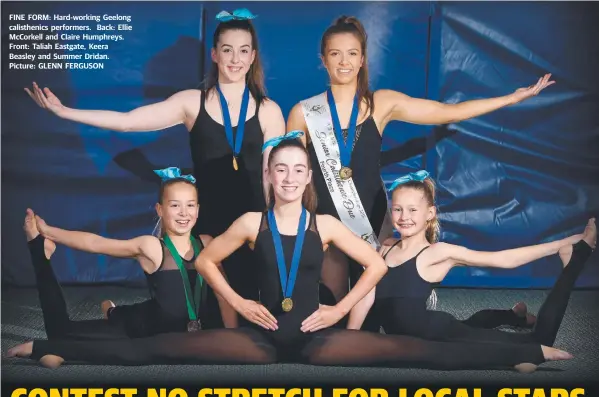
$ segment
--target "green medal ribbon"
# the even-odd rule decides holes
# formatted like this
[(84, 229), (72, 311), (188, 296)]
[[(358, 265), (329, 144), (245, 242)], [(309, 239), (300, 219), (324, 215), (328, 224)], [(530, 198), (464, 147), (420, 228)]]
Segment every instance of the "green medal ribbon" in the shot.
[[(191, 298), (191, 286), (187, 271), (183, 264), (182, 259), (168, 235), (164, 235), (164, 241), (167, 247), (179, 269), (182, 277), (185, 291), (188, 315), (191, 322), (198, 322), (198, 314), (200, 303), (203, 280), (202, 276), (198, 273), (194, 291), (193, 294), (193, 301)], [(193, 236), (189, 236), (194, 250), (194, 258), (198, 255), (200, 250), (196, 240)]]

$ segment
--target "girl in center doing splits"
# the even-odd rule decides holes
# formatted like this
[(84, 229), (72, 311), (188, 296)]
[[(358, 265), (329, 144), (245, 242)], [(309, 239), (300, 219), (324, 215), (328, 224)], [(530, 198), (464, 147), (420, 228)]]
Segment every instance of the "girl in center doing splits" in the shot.
[[(103, 364), (217, 363), (264, 364), (278, 362), (298, 362), (316, 365), (362, 366), (366, 365), (405, 366), (446, 369), (505, 367), (515, 366), (521, 370), (528, 370), (545, 361), (572, 358), (567, 352), (535, 344), (431, 342), (411, 337), (329, 328), (339, 320), (376, 285), (388, 269), (380, 255), (332, 216), (314, 214), (316, 199), (311, 182), (312, 174), (308, 153), (302, 143), (291, 135), (266, 144), (274, 147), (269, 155), (267, 177), (272, 186), (269, 193), (269, 210), (263, 213), (248, 213), (239, 218), (226, 232), (213, 240), (197, 259), (196, 267), (215, 291), (253, 325), (245, 328), (208, 330), (197, 333), (175, 333), (131, 340), (97, 341), (38, 341), (25, 343), (9, 350), (8, 356), (31, 357), (50, 367), (57, 367), (64, 361), (85, 361)], [(365, 270), (353, 289), (334, 306), (319, 306), (319, 283), (324, 249), (332, 243), (363, 266)], [(257, 259), (253, 264), (260, 275), (260, 303), (242, 298), (231, 287), (215, 265), (240, 247), (248, 243), (253, 245)]]

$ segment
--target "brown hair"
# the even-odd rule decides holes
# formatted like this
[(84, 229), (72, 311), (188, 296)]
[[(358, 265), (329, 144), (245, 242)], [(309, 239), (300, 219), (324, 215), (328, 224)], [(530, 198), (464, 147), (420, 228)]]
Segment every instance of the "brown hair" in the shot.
[[(259, 54), (259, 45), (256, 31), (250, 20), (233, 20), (225, 22), (220, 22), (215, 31), (213, 37), (213, 49), (216, 49), (221, 35), (226, 32), (232, 30), (241, 30), (249, 32), (252, 38), (252, 49), (255, 50), (255, 58), (246, 76), (246, 83), (251, 94), (257, 103), (261, 103), (267, 98), (264, 80), (264, 74), (262, 65)], [(217, 64), (213, 62), (212, 67), (206, 81), (205, 87), (206, 93), (214, 88), (218, 81), (218, 68)]]
[(343, 15), (336, 19), (333, 24), (326, 29), (321, 40), (321, 55), (325, 57), (327, 43), (331, 36), (342, 33), (351, 33), (360, 41), (362, 54), (364, 59), (363, 64), (358, 73), (358, 89), (357, 87), (358, 102), (360, 105), (364, 99), (367, 105), (367, 112), (371, 114), (374, 112), (374, 103), (373, 94), (370, 89), (369, 84), (368, 59), (367, 54), (367, 34), (361, 22), (355, 17)]
[[(173, 178), (162, 182), (159, 190), (158, 197), (158, 203), (162, 205), (163, 203), (165, 192), (167, 188), (176, 184), (180, 183), (184, 183), (194, 187), (195, 188), (195, 184), (188, 180), (184, 178)], [(162, 218), (159, 217), (156, 225), (152, 234), (153, 235), (159, 237), (163, 237), (166, 232), (162, 226)], [(197, 195), (197, 189), (196, 192)]]
[[(297, 148), (301, 150), (305, 153), (307, 159), (308, 169), (312, 170), (309, 154), (306, 148), (299, 139), (287, 139), (289, 140), (284, 140), (276, 146), (270, 151), (268, 160), (269, 172), (271, 168), (270, 164), (277, 152), (286, 148)], [(302, 197), (302, 203), (306, 210), (313, 213), (316, 211), (317, 205), (317, 197), (312, 179), (306, 187)], [(271, 208), (274, 204), (274, 189), (272, 185), (270, 185), (267, 200), (267, 205)]]
[[(429, 206), (436, 206), (435, 200), (436, 196), (436, 187), (432, 178), (428, 177), (423, 182), (411, 181), (397, 187), (393, 192), (397, 191), (404, 188), (410, 188), (423, 191), (426, 199)], [(438, 242), (440, 235), (441, 228), (437, 214), (436, 212), (434, 218), (429, 221), (428, 222), (426, 230), (426, 238), (428, 242), (432, 244)]]

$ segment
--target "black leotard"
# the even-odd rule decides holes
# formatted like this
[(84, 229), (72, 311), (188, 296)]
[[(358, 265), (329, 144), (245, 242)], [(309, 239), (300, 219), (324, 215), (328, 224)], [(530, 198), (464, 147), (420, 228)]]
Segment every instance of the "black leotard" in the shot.
[[(61, 288), (51, 266), (50, 260), (46, 258), (44, 251), (44, 238), (40, 235), (28, 243), (37, 283), (39, 299), (42, 310), (46, 332), (49, 339), (103, 339), (144, 337), (160, 333), (186, 331), (188, 315), (181, 274), (174, 261), (170, 252), (161, 240), (163, 256), (162, 263), (157, 271), (147, 276), (151, 299), (135, 306), (130, 311), (126, 307), (117, 311), (107, 319), (74, 321), (69, 318), (67, 307)], [(194, 268), (195, 256), (188, 261), (183, 259), (184, 265), (187, 269), (191, 285), (194, 289), (198, 274)], [(201, 241), (197, 239), (199, 248), (203, 248)]]
[[(206, 111), (205, 104), (207, 93), (203, 90), (199, 113), (189, 135), (191, 152), (198, 191), (200, 208), (198, 219), (193, 231), (194, 235), (206, 234), (215, 237), (225, 232), (233, 222), (246, 212), (259, 212), (265, 209), (265, 201), (262, 184), (262, 156), (263, 134), (259, 119), (260, 103), (256, 103), (256, 113), (245, 122), (244, 136), (238, 161), (238, 171), (233, 169), (232, 159), (233, 153), (227, 140), (224, 126), (215, 121)], [(255, 276), (246, 262), (253, 260), (251, 250), (245, 245), (224, 261), (223, 266), (232, 287), (242, 296), (249, 299), (258, 299)], [(217, 301), (213, 292), (209, 290), (207, 298), (209, 307), (206, 316), (206, 327), (222, 327)], [(233, 129), (234, 138), (237, 132), (237, 125)]]
[(374, 310), (386, 333), (408, 335), (434, 340), (451, 341), (462, 341), (540, 343), (546, 345), (553, 344), (567, 306), (568, 300), (575, 281), (592, 251), (587, 242), (581, 241), (574, 245), (574, 250), (569, 263), (562, 272), (559, 279), (540, 310), (534, 330), (530, 333), (514, 333), (491, 329), (474, 328), (458, 320), (449, 313), (427, 310), (427, 301), (434, 286), (421, 277), (416, 266), (419, 254), (400, 265), (391, 268), (377, 286)]
[[(320, 365), (361, 366), (401, 366), (448, 369), (512, 366), (524, 362), (540, 363), (544, 361), (540, 345), (523, 345), (503, 343), (452, 343), (427, 341), (407, 336), (387, 335), (331, 328), (307, 334), (300, 332), (301, 322), (319, 307), (318, 289), (323, 251), (314, 216), (310, 215), (309, 226), (306, 234), (295, 288), (293, 292), (294, 308), (287, 314), (280, 309), (282, 295), (272, 238), (264, 219), (256, 241), (256, 262), (260, 269), (260, 281), (261, 301), (272, 313), (278, 321), (278, 331), (267, 331), (256, 326), (248, 328), (207, 330), (194, 333), (176, 333), (156, 335), (150, 338), (107, 341), (35, 341), (31, 358), (38, 359), (47, 354), (59, 355), (66, 360), (83, 361), (105, 364), (121, 364), (132, 365), (170, 363), (235, 363), (258, 364), (289, 361)], [(289, 264), (295, 242), (295, 236), (282, 236), (285, 256)]]

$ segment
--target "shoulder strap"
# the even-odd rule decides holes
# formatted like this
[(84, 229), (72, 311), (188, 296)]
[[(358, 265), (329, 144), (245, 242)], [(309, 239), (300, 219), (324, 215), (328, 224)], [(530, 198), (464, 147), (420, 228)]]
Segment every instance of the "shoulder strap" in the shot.
[(401, 242), (401, 239), (399, 240), (392, 245), (386, 252), (383, 257), (383, 259), (385, 259), (390, 251), (398, 244)]

